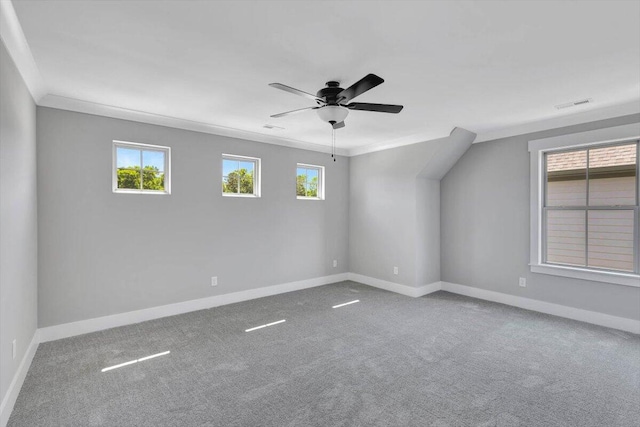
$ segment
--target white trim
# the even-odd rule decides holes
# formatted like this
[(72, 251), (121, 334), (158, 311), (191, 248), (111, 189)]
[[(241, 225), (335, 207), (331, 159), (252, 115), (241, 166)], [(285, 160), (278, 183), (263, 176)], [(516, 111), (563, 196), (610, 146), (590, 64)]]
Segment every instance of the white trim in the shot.
[(449, 135), (443, 134), (436, 134), (430, 131), (430, 132), (423, 134), (411, 135), (407, 137), (403, 137), (389, 141), (385, 141), (354, 147), (348, 150), (348, 156), (350, 157), (387, 150), (401, 147), (444, 138)]
[(442, 283), (441, 281), (437, 281), (430, 284), (424, 285), (417, 287), (415, 293), (415, 297), (420, 297), (433, 293), (442, 289)]
[[(518, 125), (485, 132), (478, 132), (478, 135), (474, 142), (475, 143), (490, 141), (503, 138), (564, 127), (618, 117), (640, 113), (640, 102), (637, 100), (631, 102), (585, 111), (579, 113), (550, 118), (547, 119), (524, 123)], [(554, 113), (560, 114), (558, 111)]]
[(640, 275), (594, 270), (567, 266), (543, 264), (530, 265), (531, 272), (535, 273), (560, 276), (585, 280), (601, 282), (634, 287), (640, 287)]
[[(167, 195), (171, 195), (171, 147), (118, 140), (113, 140), (112, 157), (112, 189), (113, 193), (124, 194), (142, 194)], [(164, 153), (164, 190), (125, 189), (118, 188), (117, 147), (136, 149), (141, 152), (140, 164), (141, 172), (141, 185), (143, 181), (142, 160), (144, 151), (159, 151)]]
[(39, 330), (36, 330), (15, 374), (4, 397), (0, 406), (0, 426), (5, 427), (7, 424), (16, 401), (34, 357), (40, 341), (39, 336)]
[(9, 54), (13, 60), (29, 91), (36, 104), (46, 95), (47, 91), (46, 86), (37, 66), (11, 1), (7, 0), (2, 0), (0, 3), (0, 36)]
[[(232, 128), (218, 125), (162, 115), (103, 104), (52, 94), (47, 94), (37, 104), (41, 106), (120, 119), (212, 134), (248, 140), (325, 153), (331, 153), (331, 147), (323, 145)], [(637, 101), (571, 115), (528, 123), (478, 134), (473, 143), (482, 142), (579, 124), (639, 113), (640, 109)], [(438, 135), (428, 132), (362, 146), (349, 149), (335, 148), (338, 155), (351, 157), (400, 147), (446, 137), (448, 135)]]
[(418, 287), (407, 286), (354, 273), (341, 273), (339, 274), (226, 294), (130, 312), (42, 328), (36, 331), (0, 406), (0, 427), (5, 427), (36, 352), (40, 343), (145, 321), (269, 296), (350, 280), (411, 297), (420, 297), (440, 290), (557, 316), (630, 332), (640, 335), (640, 321), (560, 305), (452, 283), (440, 281)]
[(478, 288), (446, 282), (442, 282), (442, 290), (479, 299), (496, 302), (525, 309), (584, 322), (606, 327), (622, 330), (636, 334), (640, 334), (640, 320), (629, 319), (605, 314), (551, 303), (487, 290)]
[(85, 320), (42, 328), (40, 330), (40, 342), (45, 342), (112, 328), (175, 315), (264, 297), (315, 287), (347, 280), (347, 273), (342, 273), (334, 275), (327, 276), (236, 292), (161, 306)]
[(553, 137), (528, 141), (528, 148), (529, 152), (548, 151), (559, 149), (567, 149), (593, 145), (621, 142), (640, 138), (640, 122), (630, 124), (599, 129), (590, 131), (575, 133)]
[[(316, 165), (301, 163), (296, 163), (296, 198), (299, 200), (325, 200), (325, 166)], [(306, 169), (304, 170), (314, 169), (318, 171), (318, 180), (317, 197), (297, 196), (297, 169), (299, 168)]]
[(418, 287), (403, 285), (354, 273), (347, 273), (348, 280), (354, 281), (411, 297), (420, 297), (441, 290), (484, 300), (496, 302), (525, 309), (597, 325), (622, 330), (640, 335), (640, 320), (629, 319), (591, 311), (546, 302), (468, 286), (441, 281)]
[[(179, 118), (103, 104), (52, 94), (46, 94), (36, 103), (40, 106), (155, 125), (259, 142), (324, 153), (331, 153), (331, 147), (329, 146), (242, 130), (214, 124)], [(568, 126), (633, 114), (640, 112), (636, 103), (627, 103), (620, 105), (565, 117), (534, 122), (499, 130), (480, 133), (474, 141), (476, 143)], [(349, 157), (376, 152), (443, 138), (447, 136), (428, 133), (401, 138), (347, 149), (343, 148), (336, 148), (336, 154)]]
[(254, 164), (253, 187), (253, 194), (240, 193), (240, 179), (238, 182), (238, 193), (225, 193), (221, 188), (220, 190), (223, 197), (234, 197), (257, 198), (261, 198), (261, 160), (260, 158), (229, 154), (223, 153), (221, 157), (221, 184), (224, 183), (224, 160), (243, 162), (249, 162)]
[[(47, 107), (76, 112), (143, 123), (216, 135), (259, 142), (300, 149), (331, 154), (331, 147), (297, 140), (257, 133), (214, 124), (179, 118), (103, 104), (52, 94), (47, 94), (38, 102), (39, 106)], [(336, 153), (342, 156), (348, 156), (348, 150), (338, 147)]]
[(419, 287), (415, 287), (396, 283), (358, 274), (354, 273), (347, 273), (348, 279), (349, 280), (357, 282), (374, 287), (397, 293), (411, 297), (420, 297), (432, 293), (441, 289), (441, 282), (435, 282), (427, 285), (423, 285)]
[(550, 151), (566, 149), (635, 140), (640, 139), (640, 122), (626, 125), (618, 126), (528, 141), (528, 148), (530, 156), (530, 270), (534, 273), (546, 274), (621, 285), (640, 287), (640, 276), (633, 274), (628, 274), (562, 266), (549, 265), (543, 263), (541, 238), (543, 228), (541, 210), (544, 198), (542, 181), (544, 176), (544, 154)]
[[(207, 123), (156, 114), (82, 100), (49, 93), (44, 80), (39, 71), (11, 1), (4, 0), (0, 2), (0, 36), (37, 105), (65, 110), (133, 121), (242, 139), (325, 153), (331, 153), (331, 147), (297, 140), (263, 134)], [(636, 100), (625, 103), (588, 111), (519, 124), (514, 126), (479, 133), (474, 143), (486, 141), (594, 121), (623, 116), (640, 112), (640, 106)], [(344, 156), (354, 156), (413, 144), (438, 138), (430, 133), (426, 133), (349, 149), (336, 148), (336, 154)]]

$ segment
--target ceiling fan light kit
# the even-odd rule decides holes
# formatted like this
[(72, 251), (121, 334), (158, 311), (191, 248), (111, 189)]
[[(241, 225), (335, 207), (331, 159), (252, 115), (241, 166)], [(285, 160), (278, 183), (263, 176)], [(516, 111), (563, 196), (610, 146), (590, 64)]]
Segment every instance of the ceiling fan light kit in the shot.
[(341, 106), (330, 105), (326, 105), (316, 110), (317, 113), (321, 120), (329, 123), (333, 126), (344, 121), (350, 111), (346, 108)]

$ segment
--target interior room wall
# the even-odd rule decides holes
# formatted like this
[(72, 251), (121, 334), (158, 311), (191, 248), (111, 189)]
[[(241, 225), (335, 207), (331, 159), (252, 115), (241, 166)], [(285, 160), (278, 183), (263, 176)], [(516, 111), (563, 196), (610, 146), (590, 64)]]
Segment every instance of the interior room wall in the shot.
[[(352, 157), (350, 167), (349, 255), (351, 272), (378, 279), (409, 286), (420, 286), (440, 281), (439, 240), (439, 181), (446, 172), (469, 147), (476, 135), (458, 127), (448, 137), (377, 152), (369, 153)], [(394, 274), (394, 267), (398, 267), (398, 275)]]
[[(239, 291), (348, 272), (348, 225), (349, 157), (339, 157), (334, 163), (329, 154), (54, 109), (38, 107), (39, 237), (39, 326), (43, 327)], [(111, 189), (113, 140), (171, 146), (172, 195), (116, 194)], [(262, 158), (262, 198), (223, 197), (221, 193), (221, 157), (223, 153)], [(325, 166), (326, 201), (296, 200), (296, 162)], [(212, 276), (218, 276), (218, 287), (210, 286)], [(331, 266), (334, 259), (338, 261), (338, 268)]]
[[(36, 106), (24, 82), (2, 42), (0, 42), (0, 250), (0, 398), (4, 401), (11, 383), (36, 331), (37, 323), (37, 214), (36, 145)], [(16, 339), (16, 358), (12, 354), (12, 342)]]
[(416, 206), (415, 255), (416, 263), (416, 285), (418, 286), (432, 283), (440, 281), (440, 201), (440, 184), (439, 180), (418, 177), (416, 180), (415, 194)]
[[(640, 288), (533, 273), (529, 269), (529, 247), (530, 231), (529, 224), (530, 204), (529, 191), (530, 181), (528, 141), (538, 139), (640, 122), (640, 114), (622, 117), (474, 144), (445, 176), (441, 183), (441, 259), (442, 281), (449, 282), (632, 319), (640, 320)], [(519, 276), (527, 279), (527, 287), (518, 287)]]

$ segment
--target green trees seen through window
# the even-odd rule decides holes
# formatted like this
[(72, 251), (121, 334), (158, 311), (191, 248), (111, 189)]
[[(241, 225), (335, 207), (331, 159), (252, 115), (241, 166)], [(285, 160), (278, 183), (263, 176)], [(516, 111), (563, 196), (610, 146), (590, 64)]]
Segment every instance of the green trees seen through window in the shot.
[(222, 188), (224, 193), (254, 194), (254, 188), (253, 171), (248, 171), (244, 167), (233, 171), (223, 178)]
[(114, 191), (125, 190), (122, 192), (151, 192), (168, 193), (170, 188), (169, 161), (170, 152), (168, 147), (153, 146), (142, 144), (119, 142), (114, 141), (117, 185)]
[(319, 167), (303, 165), (299, 164), (297, 168), (297, 180), (296, 195), (299, 197), (303, 197), (318, 198), (320, 193), (319, 182), (321, 178), (321, 168)]
[(138, 189), (164, 191), (165, 188), (164, 183), (164, 173), (159, 171), (157, 167), (153, 166), (145, 166), (142, 172), (142, 184), (141, 181), (141, 170), (139, 166), (136, 166), (131, 168), (118, 168), (117, 172), (118, 184), (118, 189)]
[(318, 197), (318, 176), (312, 178), (308, 182), (307, 175), (297, 175), (297, 190), (296, 195), (302, 197)]

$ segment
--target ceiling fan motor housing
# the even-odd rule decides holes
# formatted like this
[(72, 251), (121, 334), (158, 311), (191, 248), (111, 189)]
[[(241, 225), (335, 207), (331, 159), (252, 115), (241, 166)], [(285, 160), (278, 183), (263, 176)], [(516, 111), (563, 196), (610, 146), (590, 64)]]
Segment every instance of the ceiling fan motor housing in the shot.
[(330, 81), (326, 83), (326, 88), (320, 89), (317, 93), (317, 97), (325, 100), (326, 104), (331, 105), (338, 105), (338, 99), (337, 95), (344, 90), (339, 86), (339, 82), (334, 81)]

